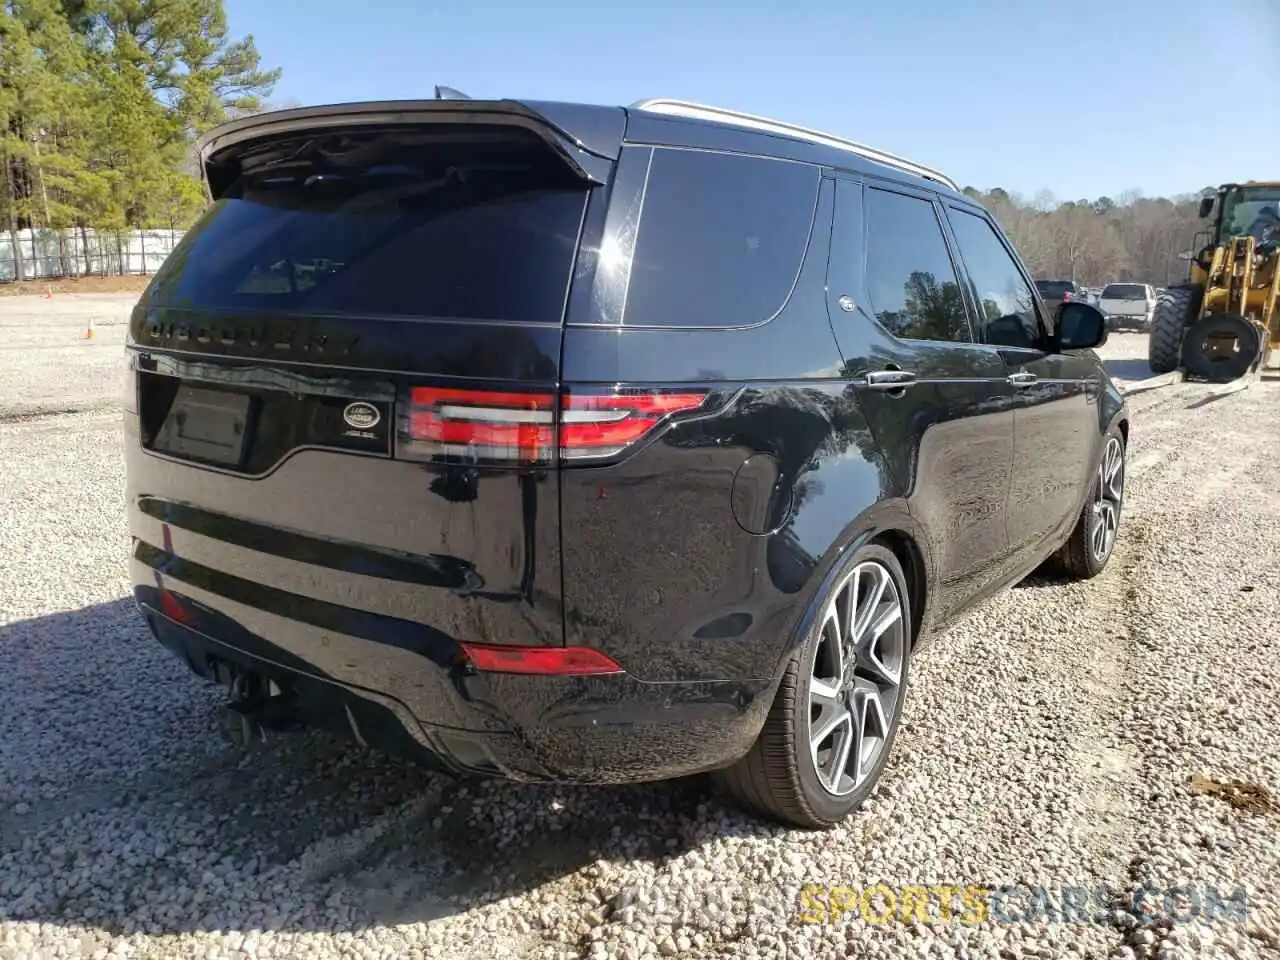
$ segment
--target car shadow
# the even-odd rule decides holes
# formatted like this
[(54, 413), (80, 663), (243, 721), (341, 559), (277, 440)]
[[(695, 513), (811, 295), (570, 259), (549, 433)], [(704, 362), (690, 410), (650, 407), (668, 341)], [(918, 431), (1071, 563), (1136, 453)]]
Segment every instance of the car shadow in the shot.
[(153, 640), (130, 600), (122, 600), (0, 626), (0, 678), (7, 688), (0, 712), (0, 918), (84, 929), (108, 936), (216, 931), (356, 931), (380, 925), (426, 922), (550, 886), (567, 885), (586, 910), (604, 910), (616, 891), (598, 862), (648, 860), (659, 865), (717, 837), (779, 834), (784, 829), (727, 809), (699, 777), (655, 785), (583, 787), (453, 779), (317, 731), (281, 734), (246, 751), (232, 746), (219, 731), (220, 691), (204, 684)]
[(1114, 379), (1131, 381), (1140, 380), (1153, 376), (1148, 363), (1145, 359), (1109, 359), (1104, 361), (1104, 367), (1108, 375)]
[(1033, 589), (1064, 586), (1074, 582), (1071, 578), (1061, 573), (1053, 567), (1051, 561), (1046, 561), (1043, 564), (1022, 580), (1014, 584), (1011, 589)]

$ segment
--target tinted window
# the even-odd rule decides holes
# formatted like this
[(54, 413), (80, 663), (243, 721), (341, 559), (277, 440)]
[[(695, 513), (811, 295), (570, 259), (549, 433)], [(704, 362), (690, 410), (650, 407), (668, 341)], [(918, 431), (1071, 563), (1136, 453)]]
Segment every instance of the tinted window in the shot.
[(978, 340), (985, 343), (1019, 347), (1035, 347), (1041, 339), (1033, 291), (991, 224), (985, 218), (952, 208), (950, 218), (960, 253), (973, 286), (979, 312)]
[(867, 189), (865, 201), (867, 226), (867, 290), (876, 318), (894, 335), (905, 338), (950, 341), (970, 340), (962, 295), (934, 207), (930, 201), (876, 189)]
[(261, 162), (257, 173), (252, 155), (242, 162), (247, 169), (190, 233), (156, 278), (151, 297), (155, 302), (215, 309), (266, 309), (276, 312), (413, 315), (458, 319), (560, 322), (587, 192), (541, 142), (531, 135), (454, 129), (451, 135), (445, 130), (351, 136), (322, 142), (301, 138), (272, 148), (293, 153), (288, 164)]
[(656, 147), (653, 153), (633, 257), (623, 322), (628, 325), (729, 326), (747, 325), (770, 319), (787, 301), (800, 269), (814, 217), (820, 173), (816, 167), (778, 160)]
[(1051, 299), (1060, 298), (1066, 293), (1075, 291), (1075, 286), (1073, 282), (1069, 281), (1050, 281), (1042, 280), (1036, 282), (1036, 286), (1041, 296)]
[(1110, 284), (1103, 290), (1102, 297), (1109, 299), (1146, 299), (1147, 294), (1145, 286), (1137, 284)]

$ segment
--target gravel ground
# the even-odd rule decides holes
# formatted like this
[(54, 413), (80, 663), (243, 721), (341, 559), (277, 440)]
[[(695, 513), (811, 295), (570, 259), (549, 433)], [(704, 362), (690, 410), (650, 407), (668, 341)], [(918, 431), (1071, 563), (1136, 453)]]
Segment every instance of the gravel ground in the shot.
[[(1106, 574), (1087, 586), (1032, 582), (1000, 596), (935, 643), (915, 666), (903, 733), (878, 794), (844, 828), (820, 835), (765, 826), (726, 807), (697, 781), (623, 789), (568, 789), (456, 783), (318, 734), (287, 735), (241, 755), (217, 735), (218, 698), (147, 637), (127, 599), (117, 382), (127, 296), (0, 300), (0, 524), (0, 917), (0, 957), (890, 957), (1276, 957), (1280, 952), (1280, 810), (1249, 785), (1280, 792), (1280, 660), (1273, 652), (1280, 610), (1279, 382), (1215, 399), (1215, 388), (1188, 383), (1135, 395), (1129, 495), (1119, 548)], [(1091, 907), (1088, 924), (1032, 915), (1030, 891), (1144, 885), (1245, 890), (1247, 914), (1172, 923)], [(991, 906), (983, 923), (958, 911), (949, 923), (874, 922), (880, 899), (837, 918), (800, 892), (806, 886), (908, 886), (1021, 887), (1009, 897), (972, 890)], [(1118, 335), (1101, 351), (1120, 378), (1142, 378), (1145, 338)], [(80, 339), (91, 315), (96, 336)]]

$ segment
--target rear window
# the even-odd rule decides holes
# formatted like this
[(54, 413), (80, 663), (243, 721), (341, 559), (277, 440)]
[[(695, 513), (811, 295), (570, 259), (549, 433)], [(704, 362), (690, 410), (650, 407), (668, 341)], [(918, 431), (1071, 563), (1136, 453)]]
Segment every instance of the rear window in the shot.
[(820, 173), (817, 167), (773, 159), (669, 148), (653, 148), (631, 267), (622, 324), (641, 326), (744, 326), (768, 320), (786, 305), (802, 264), (815, 213)]
[(1041, 280), (1036, 282), (1037, 289), (1042, 297), (1049, 298), (1057, 298), (1068, 292), (1074, 292), (1075, 286), (1073, 282), (1069, 281), (1061, 281)]
[(1137, 284), (1111, 284), (1104, 289), (1101, 296), (1105, 299), (1146, 299), (1147, 293), (1145, 286)]
[(350, 315), (402, 315), (459, 320), (559, 323), (562, 317), (587, 191), (541, 140), (527, 132), (458, 126), (356, 135), (327, 135), (274, 142), (240, 161), (244, 171), (190, 232), (156, 277), (149, 299), (155, 304), (215, 309)]

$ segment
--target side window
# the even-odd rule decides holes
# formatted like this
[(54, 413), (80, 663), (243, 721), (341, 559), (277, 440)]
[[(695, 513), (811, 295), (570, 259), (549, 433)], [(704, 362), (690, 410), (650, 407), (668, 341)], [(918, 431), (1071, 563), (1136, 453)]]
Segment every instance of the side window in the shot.
[(869, 187), (865, 199), (867, 230), (866, 287), (874, 314), (884, 327), (899, 338), (965, 342), (970, 340), (963, 297), (932, 201)]
[(801, 269), (815, 215), (820, 179), (819, 167), (775, 159), (671, 148), (653, 148), (630, 272), (622, 324), (633, 326), (744, 326), (769, 320), (786, 304)]
[(951, 207), (950, 219), (961, 256), (973, 285), (980, 315), (977, 333), (980, 342), (996, 345), (1032, 349), (1038, 346), (1042, 340), (1033, 291), (990, 223), (983, 217)]

